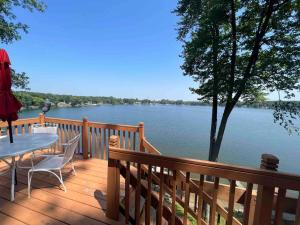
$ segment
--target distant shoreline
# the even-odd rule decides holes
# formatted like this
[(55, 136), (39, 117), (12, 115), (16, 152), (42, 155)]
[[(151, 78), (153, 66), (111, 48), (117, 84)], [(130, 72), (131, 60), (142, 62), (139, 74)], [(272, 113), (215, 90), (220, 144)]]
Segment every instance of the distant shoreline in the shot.
[[(63, 108), (91, 106), (108, 105), (177, 105), (200, 106), (208, 106), (212, 105), (209, 102), (199, 101), (169, 100), (168, 99), (154, 100), (147, 99), (129, 98), (122, 98), (99, 96), (84, 96), (62, 95), (55, 94), (34, 92), (22, 91), (16, 91), (15, 94), (18, 99), (22, 102), (24, 109), (31, 110), (29, 109), (36, 110), (42, 108), (46, 99), (51, 102), (52, 107)], [(261, 101), (259, 102), (250, 102), (252, 103), (241, 102), (237, 103), (236, 107), (254, 108), (273, 109), (275, 101)], [(300, 102), (296, 102), (296, 103), (300, 105)]]
[[(212, 106), (208, 104), (198, 105), (193, 105), (183, 104), (179, 105), (171, 104), (163, 104), (155, 103), (157, 104), (151, 103), (153, 104), (107, 104), (89, 105), (71, 106), (67, 106), (63, 107), (63, 106), (60, 107), (56, 106), (52, 106), (51, 109), (68, 109), (68, 108), (72, 109), (88, 107), (110, 106), (120, 106), (124, 105), (129, 106), (183, 106), (181, 107), (188, 106), (195, 107), (200, 106), (204, 107), (208, 107)], [(243, 105), (238, 105), (235, 107), (239, 108), (243, 108), (258, 109), (272, 110), (272, 108), (264, 107), (255, 107)], [(41, 110), (42, 112), (42, 107), (37, 107), (33, 106), (35, 107), (30, 107), (28, 108), (22, 107), (20, 111), (21, 112), (32, 111), (37, 110)], [(222, 105), (219, 107), (223, 107)]]

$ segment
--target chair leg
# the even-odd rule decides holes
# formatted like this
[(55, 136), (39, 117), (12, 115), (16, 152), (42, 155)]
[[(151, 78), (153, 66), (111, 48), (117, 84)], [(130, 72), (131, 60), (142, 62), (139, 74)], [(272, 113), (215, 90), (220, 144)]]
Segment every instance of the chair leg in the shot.
[(71, 164), (74, 176), (75, 175), (76, 176), (77, 175), (75, 169), (74, 164), (72, 159)]
[(63, 187), (65, 192), (66, 192), (66, 188), (63, 182), (63, 179), (61, 170), (59, 170), (60, 176), (60, 181)]
[(31, 171), (28, 171), (28, 198), (32, 197), (31, 196), (31, 182), (33, 174)]

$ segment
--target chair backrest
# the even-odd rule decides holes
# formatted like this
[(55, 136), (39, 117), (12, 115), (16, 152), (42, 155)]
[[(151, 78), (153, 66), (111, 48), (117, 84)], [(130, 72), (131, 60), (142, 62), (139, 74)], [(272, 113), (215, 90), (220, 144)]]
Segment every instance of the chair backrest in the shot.
[(34, 125), (33, 125), (32, 129), (32, 133), (36, 134), (39, 133), (57, 134), (58, 130), (58, 126), (56, 125), (52, 126), (54, 125), (48, 126), (44, 126), (40, 124), (36, 124)]
[(81, 135), (79, 134), (69, 141), (68, 142), (65, 148), (64, 155), (63, 164), (66, 164), (67, 163), (72, 159), (76, 149), (77, 149), (80, 138)]

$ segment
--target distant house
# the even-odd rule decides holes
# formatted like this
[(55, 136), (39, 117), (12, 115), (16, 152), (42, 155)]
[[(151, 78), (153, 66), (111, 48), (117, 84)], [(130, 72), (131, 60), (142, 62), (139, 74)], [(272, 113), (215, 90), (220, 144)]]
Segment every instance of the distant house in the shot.
[(57, 107), (61, 108), (66, 107), (71, 107), (71, 104), (64, 102), (59, 102), (58, 104), (57, 102)]

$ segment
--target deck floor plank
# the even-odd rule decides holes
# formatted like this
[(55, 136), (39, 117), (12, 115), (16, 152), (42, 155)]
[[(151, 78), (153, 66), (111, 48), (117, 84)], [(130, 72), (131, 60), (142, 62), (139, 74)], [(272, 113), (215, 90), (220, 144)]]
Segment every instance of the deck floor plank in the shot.
[(74, 163), (77, 173), (76, 177), (72, 174), (69, 167), (63, 170), (64, 181), (67, 188), (67, 193), (59, 188), (59, 183), (56, 178), (45, 173), (37, 173), (33, 176), (31, 198), (29, 199), (27, 195), (27, 170), (23, 169), (18, 169), (18, 184), (16, 187), (16, 198), (14, 202), (10, 202), (10, 179), (9, 174), (5, 176), (0, 176), (0, 224), (66, 224), (81, 224), (104, 225), (102, 224), (116, 225), (123, 224), (122, 221), (119, 222), (111, 220), (105, 217), (106, 203), (106, 189), (107, 167), (107, 161), (94, 159), (92, 160), (78, 160)]

